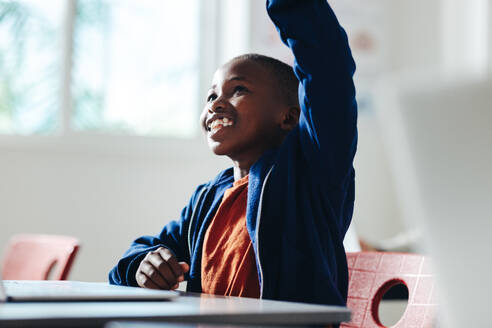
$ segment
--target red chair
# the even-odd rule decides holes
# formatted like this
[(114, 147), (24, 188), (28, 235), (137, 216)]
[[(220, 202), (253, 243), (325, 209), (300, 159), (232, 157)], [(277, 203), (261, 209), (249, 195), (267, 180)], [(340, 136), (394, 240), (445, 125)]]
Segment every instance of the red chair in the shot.
[(351, 328), (361, 327), (366, 328), (385, 327), (380, 320), (378, 311), (381, 299), (388, 290), (397, 285), (404, 284), (408, 289), (409, 298), (407, 307), (401, 319), (392, 327), (403, 328), (430, 328), (436, 325), (434, 321), (437, 305), (434, 289), (434, 281), (429, 266), (429, 259), (425, 256), (414, 254), (371, 252), (360, 252), (356, 253), (348, 253), (347, 257), (349, 272), (349, 287), (347, 305), (352, 310), (352, 318), (350, 322), (341, 324), (340, 327)]
[(75, 238), (66, 236), (46, 235), (37, 235), (23, 234), (14, 236), (7, 247), (2, 267), (2, 278), (8, 280), (48, 280), (50, 277), (55, 280), (66, 280), (76, 254), (79, 248), (79, 241)]

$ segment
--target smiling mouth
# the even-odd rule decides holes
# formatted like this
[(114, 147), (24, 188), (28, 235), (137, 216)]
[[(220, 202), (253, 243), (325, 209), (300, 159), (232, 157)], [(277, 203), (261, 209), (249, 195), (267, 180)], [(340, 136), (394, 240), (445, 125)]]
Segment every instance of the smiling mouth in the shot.
[(218, 118), (214, 120), (207, 124), (207, 131), (212, 133), (212, 134), (216, 132), (225, 127), (231, 126), (235, 123), (232, 120), (225, 117), (223, 118)]

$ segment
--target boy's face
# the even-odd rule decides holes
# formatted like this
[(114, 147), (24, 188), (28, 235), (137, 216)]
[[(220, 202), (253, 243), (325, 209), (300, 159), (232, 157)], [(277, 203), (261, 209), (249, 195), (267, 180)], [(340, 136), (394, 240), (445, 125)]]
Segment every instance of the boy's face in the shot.
[(228, 63), (216, 71), (212, 84), (207, 96), (207, 102), (201, 116), (201, 122), (206, 134), (209, 146), (216, 155), (226, 155), (235, 160), (256, 161), (263, 152), (277, 144), (283, 133), (279, 126), (284, 110), (288, 108), (280, 99), (279, 92), (275, 86), (270, 72), (258, 63), (248, 60), (237, 60)]

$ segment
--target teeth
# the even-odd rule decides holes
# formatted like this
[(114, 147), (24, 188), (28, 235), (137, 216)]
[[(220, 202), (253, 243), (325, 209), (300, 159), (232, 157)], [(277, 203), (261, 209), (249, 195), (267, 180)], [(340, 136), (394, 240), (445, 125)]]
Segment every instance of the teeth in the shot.
[(215, 132), (216, 131), (220, 129), (219, 126), (220, 125), (223, 127), (232, 126), (233, 124), (232, 120), (231, 120), (227, 118), (222, 118), (224, 119), (217, 119), (212, 122), (208, 125), (209, 131)]

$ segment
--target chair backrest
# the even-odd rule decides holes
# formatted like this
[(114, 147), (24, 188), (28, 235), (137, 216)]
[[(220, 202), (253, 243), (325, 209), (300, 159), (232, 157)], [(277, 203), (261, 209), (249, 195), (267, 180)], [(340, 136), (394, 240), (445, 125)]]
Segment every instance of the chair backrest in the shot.
[(66, 280), (76, 254), (79, 248), (79, 241), (75, 238), (66, 236), (21, 234), (12, 237), (6, 250), (2, 266), (2, 278), (8, 280), (46, 280), (50, 278), (57, 280)]
[(340, 327), (350, 328), (361, 327), (367, 328), (376, 327), (385, 327), (381, 322), (379, 316), (379, 306), (382, 298), (386, 292), (394, 286), (404, 284), (408, 289), (409, 295), (407, 307), (401, 319), (392, 327), (403, 328), (429, 328), (435, 326), (435, 322), (437, 303), (435, 297), (434, 282), (429, 263), (429, 258), (416, 254), (376, 252), (347, 253), (349, 273), (349, 287), (347, 305), (352, 310), (352, 321), (344, 323)]

